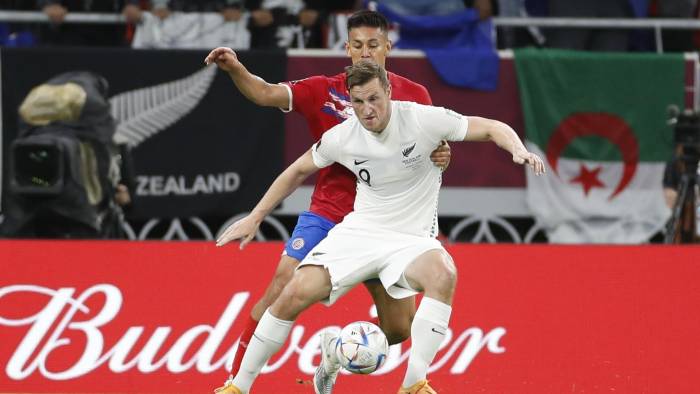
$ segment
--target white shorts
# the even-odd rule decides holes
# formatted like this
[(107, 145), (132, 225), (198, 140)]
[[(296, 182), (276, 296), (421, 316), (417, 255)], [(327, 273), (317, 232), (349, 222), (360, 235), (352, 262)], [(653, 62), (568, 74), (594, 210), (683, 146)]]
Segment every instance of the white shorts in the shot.
[(333, 228), (321, 242), (311, 250), (297, 268), (307, 265), (316, 265), (325, 267), (330, 275), (332, 287), (329, 298), (321, 301), (323, 304), (330, 305), (356, 285), (367, 280), (378, 278), (390, 296), (397, 299), (408, 297), (419, 293), (408, 285), (403, 273), (407, 266), (423, 253), (436, 249), (446, 252), (440, 242), (433, 238), (415, 236), (384, 230), (368, 229), (352, 229), (343, 227), (341, 223)]

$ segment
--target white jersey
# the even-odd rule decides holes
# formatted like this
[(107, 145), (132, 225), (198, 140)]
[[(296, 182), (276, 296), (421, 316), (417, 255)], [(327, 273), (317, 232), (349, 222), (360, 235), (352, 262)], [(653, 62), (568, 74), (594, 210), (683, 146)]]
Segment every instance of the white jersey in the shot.
[(358, 179), (357, 193), (353, 211), (342, 220), (342, 227), (384, 229), (424, 237), (435, 237), (438, 231), (437, 222), (438, 195), (441, 182), (441, 170), (430, 161), (430, 153), (437, 148), (441, 140), (463, 141), (469, 124), (466, 117), (448, 109), (417, 104), (412, 102), (392, 101), (392, 110), (390, 120), (386, 128), (379, 134), (366, 130), (355, 116), (327, 131), (313, 147), (312, 152), (315, 165), (322, 168), (338, 162), (354, 173)]

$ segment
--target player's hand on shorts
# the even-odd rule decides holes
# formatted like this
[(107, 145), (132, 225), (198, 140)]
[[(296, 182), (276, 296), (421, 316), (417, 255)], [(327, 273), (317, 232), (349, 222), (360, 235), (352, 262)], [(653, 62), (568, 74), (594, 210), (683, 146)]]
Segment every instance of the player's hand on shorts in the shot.
[(213, 49), (205, 59), (204, 62), (207, 66), (213, 63), (216, 63), (218, 67), (225, 71), (230, 72), (235, 70), (240, 64), (236, 54), (231, 48), (225, 47), (218, 47)]
[(217, 238), (216, 243), (217, 246), (222, 246), (232, 241), (240, 239), (240, 247), (241, 251), (256, 235), (260, 222), (250, 216), (246, 216), (245, 218), (239, 220), (232, 224)]
[(451, 157), (451, 149), (447, 142), (443, 140), (440, 144), (431, 154), (430, 158), (434, 165), (438, 167), (443, 171), (446, 170), (449, 165)]
[(517, 150), (513, 155), (513, 161), (518, 164), (528, 165), (532, 169), (536, 175), (541, 175), (546, 172), (544, 163), (542, 159), (537, 155), (533, 153), (529, 152), (525, 150)]

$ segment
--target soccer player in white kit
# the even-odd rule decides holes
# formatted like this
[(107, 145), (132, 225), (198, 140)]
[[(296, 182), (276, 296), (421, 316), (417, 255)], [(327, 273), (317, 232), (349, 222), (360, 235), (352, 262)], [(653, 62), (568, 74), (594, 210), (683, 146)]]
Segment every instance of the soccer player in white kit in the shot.
[[(253, 238), (263, 218), (315, 171), (337, 161), (357, 175), (358, 183), (354, 209), (303, 260), (277, 300), (269, 307), (260, 321), (237, 374), (226, 386), (226, 393), (248, 393), (253, 382), (267, 361), (284, 343), (297, 316), (310, 305), (319, 301), (329, 305), (356, 285), (368, 279), (378, 278), (392, 297), (399, 298), (425, 292), (411, 326), (412, 344), (406, 374), (399, 393), (424, 394), (435, 393), (426, 380), (427, 371), (443, 339), (448, 325), (456, 282), (456, 269), (450, 256), (436, 239), (438, 194), (441, 182), (441, 170), (430, 163), (430, 154), (441, 141), (492, 141), (512, 154), (515, 163), (528, 165), (538, 175), (545, 171), (543, 162), (538, 156), (527, 151), (515, 132), (502, 122), (476, 117), (467, 117), (443, 108), (390, 100), (391, 90), (384, 69), (372, 62), (359, 62), (346, 68), (347, 83), (355, 116), (327, 131), (317, 143), (278, 177), (249, 216), (231, 225), (216, 241), (219, 246), (240, 238), (242, 248)], [(323, 364), (338, 364), (329, 351), (323, 356)]]

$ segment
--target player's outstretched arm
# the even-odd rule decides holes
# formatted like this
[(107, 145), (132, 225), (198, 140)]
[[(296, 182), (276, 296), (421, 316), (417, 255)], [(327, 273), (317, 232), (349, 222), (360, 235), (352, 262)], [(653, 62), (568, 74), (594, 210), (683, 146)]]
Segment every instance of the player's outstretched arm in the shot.
[(541, 158), (537, 155), (528, 151), (518, 136), (512, 128), (506, 124), (496, 120), (471, 116), (468, 118), (469, 124), (466, 136), (464, 141), (493, 141), (501, 148), (511, 153), (514, 162), (518, 164), (526, 164), (534, 171), (537, 176), (546, 173), (544, 163)]
[(276, 179), (256, 206), (249, 215), (229, 226), (218, 238), (216, 242), (216, 246), (222, 246), (229, 242), (239, 239), (241, 240), (240, 249), (242, 249), (254, 238), (259, 226), (262, 222), (264, 218), (290, 194), (299, 187), (306, 178), (318, 170), (313, 161), (311, 150), (309, 150), (297, 160), (280, 175)]
[(214, 63), (221, 69), (227, 72), (240, 92), (247, 98), (258, 105), (276, 107), (284, 109), (288, 109), (289, 105), (289, 95), (287, 89), (282, 85), (268, 83), (261, 78), (250, 73), (238, 59), (236, 53), (231, 48), (223, 47), (218, 47), (211, 51), (204, 61), (207, 66)]

